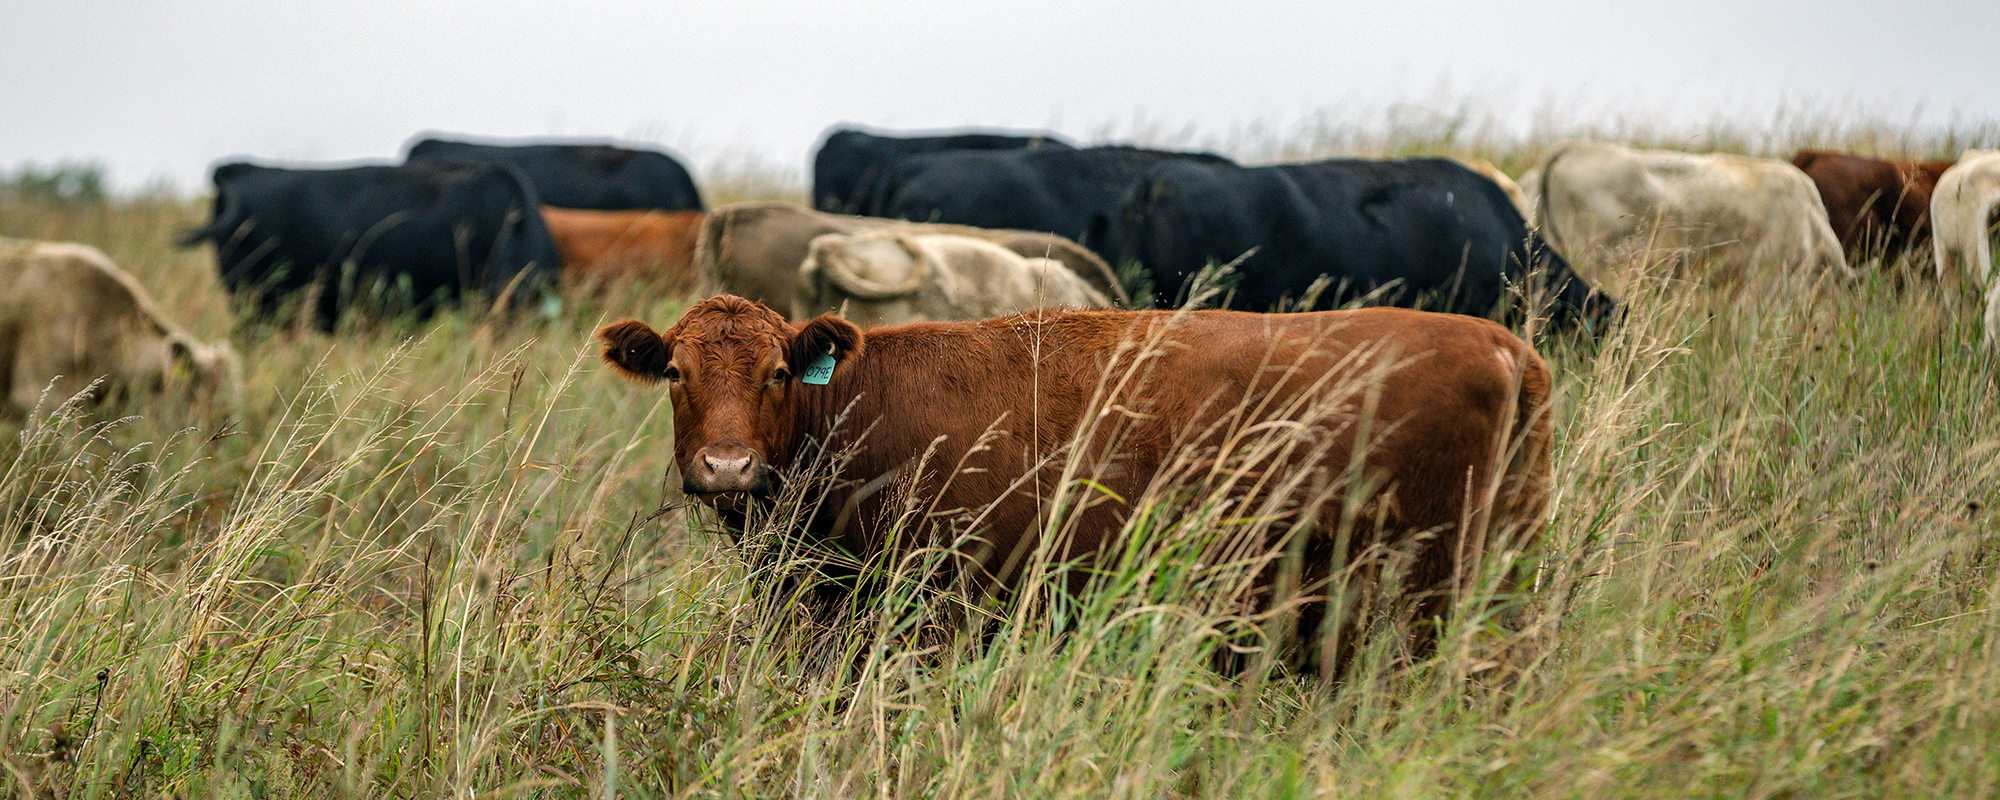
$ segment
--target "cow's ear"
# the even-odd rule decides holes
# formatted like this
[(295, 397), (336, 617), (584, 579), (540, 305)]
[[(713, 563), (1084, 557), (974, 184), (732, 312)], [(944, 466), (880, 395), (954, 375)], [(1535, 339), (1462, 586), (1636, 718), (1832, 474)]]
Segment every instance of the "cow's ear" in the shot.
[(787, 360), (795, 373), (801, 374), (822, 355), (831, 356), (836, 363), (847, 360), (859, 354), (863, 347), (863, 335), (860, 329), (849, 321), (828, 313), (802, 324), (794, 337), (787, 355)]
[(602, 356), (617, 372), (631, 379), (649, 383), (658, 381), (665, 377), (670, 357), (670, 346), (660, 334), (643, 322), (627, 319), (603, 327), (597, 333), (597, 337), (604, 345)]

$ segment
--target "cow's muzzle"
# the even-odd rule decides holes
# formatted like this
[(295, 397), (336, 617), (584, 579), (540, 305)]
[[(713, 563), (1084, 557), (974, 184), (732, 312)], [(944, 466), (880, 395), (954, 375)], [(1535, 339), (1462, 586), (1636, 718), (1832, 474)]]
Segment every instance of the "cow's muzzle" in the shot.
[(767, 495), (771, 487), (770, 469), (765, 460), (752, 450), (739, 444), (719, 444), (699, 449), (683, 470), (683, 491), (691, 495), (706, 496), (740, 492), (760, 497)]

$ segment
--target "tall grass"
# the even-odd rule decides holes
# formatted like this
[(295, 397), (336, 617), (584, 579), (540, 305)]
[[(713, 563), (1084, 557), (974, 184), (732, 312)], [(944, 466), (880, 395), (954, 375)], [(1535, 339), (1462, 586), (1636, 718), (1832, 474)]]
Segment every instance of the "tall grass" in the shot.
[[(1338, 684), (1256, 667), (1232, 676), (1211, 668), (1237, 621), (1186, 556), (1205, 528), (1118, 554), (1094, 591), (1020, 608), (955, 608), (918, 580), (937, 560), (913, 556), (876, 599), (826, 613), (797, 580), (807, 553), (774, 522), (739, 543), (683, 504), (671, 481), (671, 419), (663, 394), (615, 380), (596, 364), (586, 337), (605, 318), (673, 319), (688, 299), (636, 292), (574, 303), (554, 321), (506, 323), (465, 311), (369, 333), (241, 332), (247, 401), (230, 419), (193, 419), (161, 404), (47, 411), (0, 446), (0, 762), (7, 793), (25, 797), (729, 796), (1394, 797), (1981, 797), (2000, 791), (2000, 539), (1993, 520), (2000, 439), (1994, 374), (1971, 303), (1951, 287), (1767, 283), (1720, 295), (1637, 266), (1625, 325), (1601, 343), (1541, 342), (1558, 375), (1555, 507), (1525, 596), (1456, 616), (1431, 660), (1405, 661), (1394, 625), (1375, 631)], [(0, 235), (83, 241), (102, 247), (156, 292), (162, 308), (206, 338), (229, 335), (232, 320), (206, 252), (171, 249), (172, 232), (205, 210), (161, 199), (81, 205), (26, 198), (0, 204)], [(1134, 523), (1163, 533), (1194, 516), (1182, 505)]]

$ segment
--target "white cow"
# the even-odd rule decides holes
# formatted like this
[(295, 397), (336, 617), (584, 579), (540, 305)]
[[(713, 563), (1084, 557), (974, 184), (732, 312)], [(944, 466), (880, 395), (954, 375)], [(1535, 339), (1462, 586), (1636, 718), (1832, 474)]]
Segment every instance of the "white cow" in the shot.
[(2000, 151), (1971, 150), (1964, 153), (1957, 163), (1942, 174), (1932, 195), (1930, 213), (1937, 276), (1942, 280), (1953, 270), (1984, 290), (1985, 305), (1984, 324), (1986, 347), (1995, 348), (2000, 330), (2000, 281), (1994, 280), (1993, 229), (2000, 214)]
[(1815, 185), (1802, 171), (1783, 161), (1723, 154), (1703, 154), (1640, 150), (1598, 142), (1572, 142), (1557, 149), (1524, 179), (1536, 210), (1534, 221), (1543, 237), (1587, 279), (1602, 283), (1623, 265), (1684, 257), (1692, 275), (1715, 285), (1734, 285), (1755, 271), (1779, 270), (1790, 273), (1824, 267), (1854, 278)]
[(239, 360), (228, 342), (201, 343), (159, 313), (145, 289), (100, 251), (87, 245), (0, 238), (0, 375), (7, 376), (5, 410), (18, 417), (43, 404), (43, 392), (48, 389), (47, 406), (68, 399), (102, 377), (110, 390), (140, 392), (165, 389), (180, 395), (180, 399), (206, 405), (218, 398), (233, 404), (240, 385)]
[(1111, 306), (1107, 299), (1061, 262), (1046, 258), (1029, 258), (991, 242), (967, 236), (943, 234), (916, 234), (889, 229), (846, 234), (824, 234), (813, 239), (800, 269), (793, 318), (802, 319), (845, 306), (845, 317), (865, 327), (926, 320), (971, 320), (1015, 314), (1042, 307), (1101, 308)]

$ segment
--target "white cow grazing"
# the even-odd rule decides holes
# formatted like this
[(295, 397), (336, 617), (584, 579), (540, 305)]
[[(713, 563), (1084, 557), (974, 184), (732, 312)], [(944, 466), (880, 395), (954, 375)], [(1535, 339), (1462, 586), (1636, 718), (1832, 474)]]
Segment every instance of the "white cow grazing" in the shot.
[(827, 234), (814, 238), (800, 267), (794, 319), (803, 319), (845, 306), (845, 317), (865, 327), (926, 320), (971, 320), (1010, 315), (1044, 307), (1109, 308), (1109, 301), (1061, 262), (1045, 258), (1029, 258), (988, 241), (961, 235), (915, 234), (885, 228), (851, 234)]
[(201, 343), (159, 313), (145, 289), (100, 251), (87, 245), (0, 238), (0, 376), (6, 376), (4, 406), (15, 417), (65, 401), (100, 378), (107, 379), (109, 391), (173, 391), (180, 399), (204, 405), (218, 398), (233, 403), (240, 383), (238, 358), (228, 342)]
[(1957, 163), (1942, 174), (1932, 195), (1930, 213), (1936, 269), (1940, 281), (1953, 271), (1984, 289), (1985, 306), (1984, 325), (1986, 347), (1992, 348), (2000, 343), (2000, 280), (1995, 280), (1993, 239), (1996, 217), (2000, 217), (2000, 151), (1970, 150), (1965, 152)]
[(1731, 155), (1639, 150), (1598, 142), (1575, 142), (1560, 147), (1523, 180), (1534, 182), (1527, 192), (1536, 205), (1534, 221), (1543, 237), (1588, 280), (1602, 281), (1626, 263), (1685, 257), (1694, 275), (1714, 285), (1733, 285), (1754, 272), (1797, 272), (1824, 267), (1854, 278), (1815, 185), (1800, 169), (1782, 161)]

